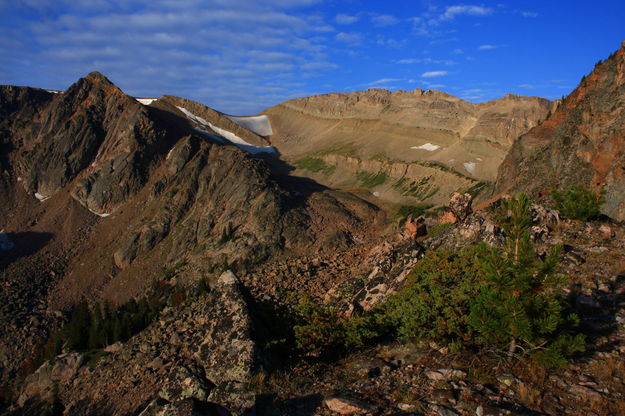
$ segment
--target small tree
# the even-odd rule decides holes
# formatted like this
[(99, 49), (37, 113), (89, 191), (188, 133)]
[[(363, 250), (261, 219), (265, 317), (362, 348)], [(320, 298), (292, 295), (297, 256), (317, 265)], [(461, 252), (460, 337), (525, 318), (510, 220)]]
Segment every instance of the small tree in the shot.
[(572, 335), (571, 329), (577, 326), (578, 320), (577, 316), (565, 312), (565, 303), (559, 291), (567, 278), (556, 273), (561, 256), (561, 246), (555, 246), (541, 262), (531, 242), (528, 231), (532, 223), (529, 200), (526, 195), (520, 193), (517, 197), (503, 203), (499, 215), (502, 227), (506, 234), (507, 246), (503, 249), (494, 248), (481, 259), (481, 267), (485, 276), (486, 284), (471, 304), (470, 324), (479, 335), (478, 342), (500, 349), (506, 349), (511, 357), (520, 349), (525, 352), (531, 353), (546, 364), (563, 364), (565, 357), (584, 348), (584, 337), (580, 334)]
[(600, 213), (600, 207), (605, 201), (603, 197), (604, 191), (598, 193), (586, 188), (580, 184), (570, 185), (566, 190), (560, 191), (554, 190), (552, 193), (552, 198), (555, 204), (556, 209), (562, 213), (565, 217), (586, 221), (596, 219)]

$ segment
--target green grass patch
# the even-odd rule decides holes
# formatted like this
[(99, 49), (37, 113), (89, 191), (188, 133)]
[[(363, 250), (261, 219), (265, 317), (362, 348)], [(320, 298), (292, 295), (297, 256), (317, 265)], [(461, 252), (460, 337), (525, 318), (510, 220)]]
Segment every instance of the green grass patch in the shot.
[(314, 157), (305, 157), (294, 162), (294, 164), (297, 168), (302, 169), (308, 170), (312, 172), (322, 172), (326, 174), (331, 174), (337, 167), (326, 164), (322, 159)]
[(371, 173), (363, 171), (356, 172), (356, 177), (361, 183), (361, 185), (367, 188), (372, 188), (384, 184), (388, 178), (387, 174), (383, 172)]

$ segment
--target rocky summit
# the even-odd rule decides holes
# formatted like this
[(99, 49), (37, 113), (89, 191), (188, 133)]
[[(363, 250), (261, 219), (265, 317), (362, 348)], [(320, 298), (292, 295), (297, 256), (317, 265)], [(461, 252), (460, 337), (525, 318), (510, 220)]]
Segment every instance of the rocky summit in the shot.
[(180, 97), (137, 98), (127, 95), (100, 73), (91, 73), (61, 92), (26, 87), (0, 86), (0, 413), (8, 415), (471, 415), (622, 415), (625, 390), (625, 242), (623, 169), (625, 46), (600, 63), (567, 98), (557, 101), (512, 95), (476, 105), (436, 90), (388, 91), (379, 89), (293, 99), (253, 116), (232, 116)]

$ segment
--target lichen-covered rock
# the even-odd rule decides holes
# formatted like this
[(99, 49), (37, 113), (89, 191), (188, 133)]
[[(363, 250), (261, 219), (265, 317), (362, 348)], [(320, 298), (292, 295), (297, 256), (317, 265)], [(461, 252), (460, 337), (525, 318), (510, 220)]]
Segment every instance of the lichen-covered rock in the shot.
[(462, 194), (457, 192), (453, 194), (449, 203), (449, 207), (450, 209), (458, 220), (463, 221), (472, 211), (472, 197), (469, 193)]
[(28, 401), (34, 399), (44, 401), (51, 401), (53, 397), (55, 385), (62, 385), (71, 382), (81, 366), (84, 360), (83, 354), (75, 353), (66, 353), (55, 358), (53, 362), (46, 361), (36, 372), (28, 376), (25, 382), (20, 395), (16, 403), (19, 406), (23, 406)]

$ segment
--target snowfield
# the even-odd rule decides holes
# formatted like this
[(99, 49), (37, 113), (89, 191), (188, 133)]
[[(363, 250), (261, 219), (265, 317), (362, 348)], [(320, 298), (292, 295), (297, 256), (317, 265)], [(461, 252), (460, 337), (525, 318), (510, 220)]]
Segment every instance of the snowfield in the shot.
[(49, 196), (45, 196), (37, 192), (33, 195), (40, 201), (43, 202), (50, 198)]
[(110, 213), (99, 213), (90, 209), (89, 210), (90, 212), (98, 216), (103, 218), (107, 217), (111, 215)]
[[(274, 147), (270, 146), (256, 146), (249, 143), (235, 134), (229, 131), (220, 128), (207, 121), (201, 117), (195, 115), (186, 109), (182, 107), (177, 106), (178, 109), (185, 114), (185, 116), (198, 124), (208, 127), (236, 146), (252, 154), (267, 153), (275, 153), (276, 151)], [(221, 141), (220, 139), (211, 134), (207, 131), (199, 129), (203, 134), (206, 134)]]
[(157, 98), (136, 98), (137, 101), (144, 105), (148, 105), (157, 100)]
[(475, 170), (477, 165), (477, 163), (473, 162), (467, 162), (463, 163), (464, 168), (470, 173), (473, 174), (475, 174)]
[(439, 149), (441, 147), (440, 146), (429, 143), (426, 143), (420, 146), (412, 146), (411, 149), (420, 150), (424, 150), (429, 151), (431, 152)]
[(268, 116), (264, 115), (259, 116), (249, 116), (245, 117), (225, 116), (230, 120), (239, 125), (261, 136), (268, 136), (273, 134), (272, 128)]

